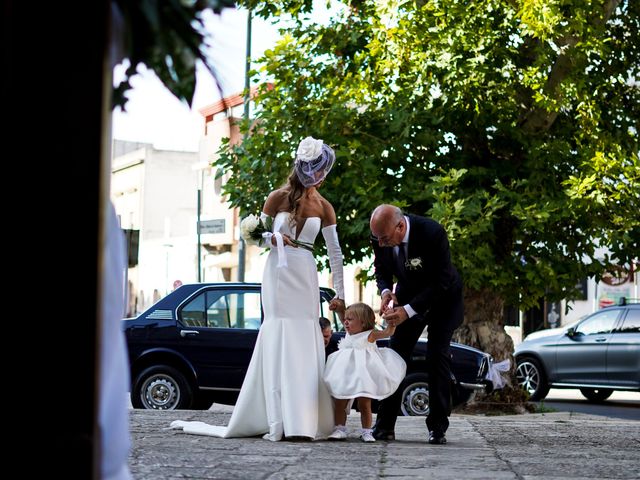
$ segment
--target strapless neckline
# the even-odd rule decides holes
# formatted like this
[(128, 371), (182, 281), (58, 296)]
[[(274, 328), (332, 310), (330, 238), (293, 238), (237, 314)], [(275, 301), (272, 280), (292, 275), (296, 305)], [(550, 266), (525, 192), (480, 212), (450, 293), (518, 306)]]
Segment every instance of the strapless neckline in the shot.
[[(304, 220), (301, 227), (298, 232), (299, 223), (297, 222), (288, 225), (291, 232), (293, 238), (296, 240), (300, 239), (305, 231), (305, 229), (309, 223), (314, 224), (313, 220), (317, 219), (320, 224), (318, 227), (318, 232), (321, 227), (321, 217), (317, 216), (313, 216), (309, 217), (301, 217), (300, 220)], [(291, 218), (291, 212), (284, 211), (276, 212), (276, 216), (274, 218), (274, 226), (275, 224), (275, 219), (278, 215), (283, 214)], [(309, 241), (313, 243), (315, 236), (314, 234), (312, 239), (304, 241)]]
[[(306, 220), (315, 218), (320, 219), (322, 218), (318, 216), (312, 216), (310, 217), (300, 217), (301, 220)], [(282, 213), (283, 214), (291, 215), (291, 212), (285, 211), (280, 211), (276, 213), (276, 216)]]

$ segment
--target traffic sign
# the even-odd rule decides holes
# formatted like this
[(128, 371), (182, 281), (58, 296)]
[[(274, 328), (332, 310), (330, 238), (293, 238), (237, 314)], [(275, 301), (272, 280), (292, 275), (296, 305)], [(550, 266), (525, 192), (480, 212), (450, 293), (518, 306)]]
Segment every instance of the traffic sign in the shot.
[(199, 227), (199, 234), (218, 234), (225, 233), (225, 219), (214, 219), (210, 220), (201, 220)]

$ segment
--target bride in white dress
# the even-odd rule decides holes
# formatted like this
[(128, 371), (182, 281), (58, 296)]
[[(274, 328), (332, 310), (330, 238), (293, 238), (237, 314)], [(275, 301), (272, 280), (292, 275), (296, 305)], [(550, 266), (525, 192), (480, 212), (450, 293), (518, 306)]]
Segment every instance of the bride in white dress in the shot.
[(271, 249), (266, 263), (262, 285), (262, 298), (264, 320), (259, 332), (254, 352), (228, 427), (213, 426), (202, 422), (173, 421), (170, 427), (183, 429), (187, 433), (209, 435), (230, 438), (262, 435), (265, 439), (277, 441), (285, 437), (326, 438), (333, 430), (333, 410), (331, 398), (323, 381), (325, 358), (324, 342), (318, 321), (320, 296), (316, 263), (311, 251), (295, 245), (295, 240), (312, 244), (321, 231), (327, 245), (336, 296), (329, 305), (332, 310), (344, 303), (342, 255), (337, 235), (335, 213), (332, 206), (317, 190), (333, 166), (335, 155), (332, 149), (320, 140), (307, 137), (299, 144), (294, 168), (286, 186), (272, 192), (265, 202), (262, 215), (273, 217), (273, 233), (264, 234), (263, 246)]

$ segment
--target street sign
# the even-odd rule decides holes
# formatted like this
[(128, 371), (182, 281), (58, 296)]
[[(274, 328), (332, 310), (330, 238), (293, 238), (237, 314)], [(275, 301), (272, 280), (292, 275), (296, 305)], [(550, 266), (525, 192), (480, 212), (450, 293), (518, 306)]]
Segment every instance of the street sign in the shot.
[(225, 219), (214, 219), (210, 220), (201, 220), (199, 227), (199, 234), (218, 234), (225, 233)]

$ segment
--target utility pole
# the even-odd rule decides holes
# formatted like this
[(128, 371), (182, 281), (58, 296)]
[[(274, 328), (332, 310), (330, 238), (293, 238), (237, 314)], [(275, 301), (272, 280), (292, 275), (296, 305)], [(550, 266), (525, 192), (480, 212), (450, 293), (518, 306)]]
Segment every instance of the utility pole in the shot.
[[(202, 182), (201, 179), (198, 183), (197, 196), (197, 281), (200, 283), (202, 280), (201, 255), (201, 210)], [(200, 172), (200, 177), (202, 174)]]
[[(251, 66), (251, 37), (252, 17), (252, 13), (249, 8), (247, 11), (247, 24), (246, 47), (245, 83), (244, 114), (245, 120), (249, 121), (250, 111), (250, 78), (249, 73)], [(246, 246), (243, 238), (240, 235), (239, 244), (239, 248), (238, 252), (239, 256), (238, 261), (238, 282), (244, 282), (245, 278), (245, 268)]]

